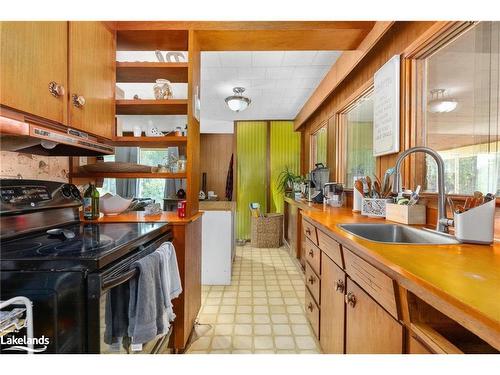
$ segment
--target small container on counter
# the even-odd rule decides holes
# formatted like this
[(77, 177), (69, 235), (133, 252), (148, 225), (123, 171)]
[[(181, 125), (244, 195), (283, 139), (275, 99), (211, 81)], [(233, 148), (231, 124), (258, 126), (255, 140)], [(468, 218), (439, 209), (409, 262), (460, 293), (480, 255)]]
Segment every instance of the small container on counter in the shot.
[(493, 199), (487, 202), (461, 213), (454, 213), (454, 220), (455, 236), (460, 242), (467, 243), (490, 244), (493, 242), (494, 236), (494, 227), (495, 215), (496, 199)]
[(392, 221), (404, 224), (426, 224), (426, 206), (420, 204), (410, 205), (406, 205), (391, 203), (386, 203), (386, 219)]
[(179, 218), (185, 218), (186, 216), (186, 200), (182, 200), (178, 202), (178, 204), (177, 213)]
[(377, 217), (384, 218), (386, 215), (386, 204), (392, 202), (393, 200), (389, 198), (363, 198), (361, 205), (361, 214), (366, 216), (373, 217)]

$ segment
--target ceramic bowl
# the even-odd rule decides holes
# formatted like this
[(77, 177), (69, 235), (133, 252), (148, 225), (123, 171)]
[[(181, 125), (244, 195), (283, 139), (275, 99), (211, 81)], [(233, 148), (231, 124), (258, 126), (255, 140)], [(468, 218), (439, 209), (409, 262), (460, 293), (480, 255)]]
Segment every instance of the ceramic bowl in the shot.
[(108, 216), (117, 215), (126, 210), (130, 206), (132, 199), (123, 198), (117, 195), (113, 195), (108, 193), (100, 198), (99, 202), (100, 210), (103, 214)]

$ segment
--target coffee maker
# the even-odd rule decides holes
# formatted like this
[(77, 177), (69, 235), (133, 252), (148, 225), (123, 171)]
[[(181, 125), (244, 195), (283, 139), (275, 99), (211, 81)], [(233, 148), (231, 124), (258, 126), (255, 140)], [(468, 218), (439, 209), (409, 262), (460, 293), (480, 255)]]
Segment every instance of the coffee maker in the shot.
[(311, 187), (313, 190), (313, 194), (310, 194), (313, 196), (312, 201), (316, 203), (323, 203), (324, 196), (323, 195), (323, 190), (324, 186), (329, 180), (329, 176), (330, 172), (328, 168), (322, 163), (314, 164), (316, 168), (311, 171), (309, 175), (311, 183)]

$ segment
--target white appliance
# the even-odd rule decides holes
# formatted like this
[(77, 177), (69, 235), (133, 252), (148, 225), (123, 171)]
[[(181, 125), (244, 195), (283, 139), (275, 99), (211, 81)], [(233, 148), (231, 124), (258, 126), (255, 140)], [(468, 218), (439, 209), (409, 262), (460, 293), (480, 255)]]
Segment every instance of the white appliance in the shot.
[(234, 245), (234, 215), (233, 211), (219, 211), (205, 210), (202, 219), (202, 285), (231, 285), (231, 269), (235, 246)]

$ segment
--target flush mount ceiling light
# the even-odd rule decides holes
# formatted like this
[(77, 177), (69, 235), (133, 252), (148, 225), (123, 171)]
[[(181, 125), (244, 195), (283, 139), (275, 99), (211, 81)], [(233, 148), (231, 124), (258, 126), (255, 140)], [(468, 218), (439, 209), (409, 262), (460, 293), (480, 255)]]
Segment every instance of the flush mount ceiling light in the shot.
[(250, 105), (251, 101), (249, 98), (242, 96), (242, 94), (245, 90), (245, 88), (241, 87), (234, 87), (233, 89), (234, 95), (230, 96), (225, 99), (225, 101), (227, 105), (232, 111), (236, 112), (240, 112), (246, 109)]
[(450, 112), (456, 109), (457, 105), (458, 104), (456, 100), (448, 97), (445, 89), (434, 89), (430, 91), (431, 95), (431, 99), (428, 103), (428, 111), (432, 113), (445, 113)]

